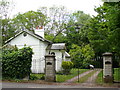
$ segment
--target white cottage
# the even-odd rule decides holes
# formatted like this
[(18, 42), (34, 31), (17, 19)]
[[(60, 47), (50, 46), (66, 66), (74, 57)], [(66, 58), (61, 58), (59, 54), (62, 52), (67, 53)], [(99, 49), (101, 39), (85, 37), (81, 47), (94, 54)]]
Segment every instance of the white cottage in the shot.
[(61, 69), (62, 60), (63, 61), (69, 61), (70, 59), (70, 55), (65, 51), (66, 47), (65, 48), (65, 43), (53, 43), (50, 41), (45, 39), (44, 36), (44, 29), (40, 27), (38, 27), (35, 29), (35, 33), (27, 31), (21, 31), (21, 32), (17, 34), (13, 37), (6, 41), (6, 44), (12, 45), (16, 45), (18, 48), (22, 48), (25, 46), (23, 45), (30, 46), (32, 48), (34, 53), (32, 59), (32, 68), (31, 66), (32, 73), (44, 73), (45, 65), (45, 58), (44, 56), (48, 54), (54, 53), (56, 57), (56, 71), (60, 71)]

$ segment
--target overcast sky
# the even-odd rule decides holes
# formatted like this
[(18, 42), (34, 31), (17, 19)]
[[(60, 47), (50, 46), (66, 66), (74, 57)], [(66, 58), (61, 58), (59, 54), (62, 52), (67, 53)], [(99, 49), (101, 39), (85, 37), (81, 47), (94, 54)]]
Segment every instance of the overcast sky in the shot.
[(15, 5), (15, 7), (12, 12), (12, 15), (17, 14), (19, 12), (23, 13), (27, 11), (33, 10), (37, 10), (39, 7), (43, 6), (50, 7), (54, 5), (59, 6), (61, 5), (62, 6), (68, 7), (66, 8), (71, 11), (79, 10), (83, 11), (87, 14), (93, 15), (97, 15), (96, 14), (94, 10), (95, 5), (96, 6), (98, 7), (104, 3), (100, 0), (10, 0), (8, 1), (13, 1)]

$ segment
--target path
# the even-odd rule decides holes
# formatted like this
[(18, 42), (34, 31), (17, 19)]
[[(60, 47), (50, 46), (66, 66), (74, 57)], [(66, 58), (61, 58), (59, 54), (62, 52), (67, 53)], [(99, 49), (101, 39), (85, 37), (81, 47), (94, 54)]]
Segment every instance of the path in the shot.
[[(88, 84), (95, 83), (95, 79), (96, 79), (98, 74), (99, 74), (102, 69), (95, 69), (93, 70), (90, 70), (79, 75), (79, 78), (81, 78), (86, 75), (89, 74), (89, 73), (94, 71), (95, 70), (97, 71), (92, 75), (92, 76), (87, 79), (89, 80), (87, 80), (83, 83), (88, 83), (86, 84), (90, 83)], [(72, 83), (78, 79), (78, 76), (77, 76), (73, 78), (68, 80), (62, 84), (67, 83)]]
[(97, 70), (96, 71), (90, 78), (89, 76), (88, 80), (84, 83), (95, 83), (95, 79), (96, 79), (98, 74), (100, 73), (101, 69)]
[(95, 86), (96, 85), (95, 82), (96, 79), (98, 74), (100, 73), (102, 69), (98, 69), (97, 71), (96, 69), (96, 72), (83, 83), (81, 84), (85, 86), (89, 84), (91, 86)]
[[(73, 78), (68, 80), (65, 82), (63, 83), (71, 83), (77, 80), (78, 78), (78, 76), (77, 76)], [(89, 73), (93, 71), (94, 70), (91, 70), (87, 71), (79, 75), (79, 78), (83, 77), (83, 76), (88, 74)]]

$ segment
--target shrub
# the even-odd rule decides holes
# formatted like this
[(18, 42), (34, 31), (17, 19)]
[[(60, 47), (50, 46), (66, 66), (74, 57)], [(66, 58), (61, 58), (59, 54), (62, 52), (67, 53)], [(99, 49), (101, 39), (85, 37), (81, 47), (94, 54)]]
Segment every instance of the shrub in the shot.
[(70, 61), (63, 61), (62, 63), (63, 73), (65, 74), (69, 74), (71, 69), (73, 68), (73, 63)]
[(39, 78), (37, 76), (31, 75), (30, 76), (30, 80), (38, 80)]
[(29, 75), (31, 71), (32, 53), (33, 55), (32, 49), (29, 47), (24, 47), (24, 48), (17, 50), (19, 49), (9, 48), (4, 48), (2, 54), (2, 76), (5, 77), (14, 78), (21, 79)]

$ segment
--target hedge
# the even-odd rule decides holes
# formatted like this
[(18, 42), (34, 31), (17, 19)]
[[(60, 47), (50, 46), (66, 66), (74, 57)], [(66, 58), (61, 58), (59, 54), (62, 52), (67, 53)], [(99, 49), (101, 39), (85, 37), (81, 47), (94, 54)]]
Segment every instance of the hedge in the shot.
[(22, 79), (30, 74), (31, 70), (32, 55), (33, 53), (31, 48), (29, 47), (25, 47), (21, 49), (11, 48), (4, 48), (2, 54), (2, 77), (5, 78), (9, 78)]

